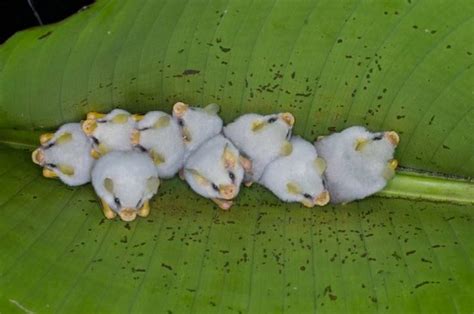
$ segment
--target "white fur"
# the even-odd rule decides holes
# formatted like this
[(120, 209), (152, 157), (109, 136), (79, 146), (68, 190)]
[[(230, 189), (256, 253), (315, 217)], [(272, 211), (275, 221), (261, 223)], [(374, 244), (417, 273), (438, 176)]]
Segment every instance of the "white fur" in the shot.
[[(314, 162), (318, 155), (314, 146), (310, 143), (299, 137), (295, 136), (291, 140), (293, 147), (291, 155), (280, 157), (271, 162), (266, 168), (259, 182), (270, 190), (280, 199), (287, 202), (301, 202), (305, 199), (304, 194), (309, 194), (312, 198), (306, 200), (314, 204), (315, 198), (321, 194), (325, 189), (320, 172), (316, 167)], [(295, 182), (301, 189), (301, 193), (297, 194), (290, 193), (287, 188), (288, 182)]]
[[(191, 153), (199, 147), (203, 143), (221, 132), (223, 124), (222, 119), (216, 114), (210, 113), (199, 107), (189, 107), (184, 114), (182, 118), (183, 126), (187, 128), (191, 136), (191, 140), (189, 142), (185, 142), (185, 160), (189, 157)], [(173, 114), (176, 121), (179, 119)]]
[[(254, 181), (258, 181), (267, 165), (281, 154), (282, 145), (288, 140), (291, 135), (291, 127), (276, 114), (263, 116), (258, 114), (245, 114), (237, 119), (233, 122), (224, 127), (224, 135), (231, 140), (237, 148), (252, 160), (252, 169), (253, 175), (247, 179)], [(255, 121), (262, 120), (267, 121), (271, 118), (278, 118), (275, 122), (266, 125), (261, 129), (257, 131), (252, 131), (252, 126)]]
[(384, 188), (387, 182), (383, 175), (389, 161), (393, 156), (395, 147), (384, 137), (380, 140), (369, 142), (361, 152), (355, 150), (358, 139), (371, 139), (375, 136), (383, 135), (383, 133), (372, 133), (368, 131), (363, 127), (355, 126), (325, 137), (315, 143), (316, 148), (320, 156), (326, 160), (327, 165), (326, 174), (327, 184), (331, 197), (332, 203), (343, 203), (358, 199), (364, 198), (379, 191)]
[[(157, 111), (153, 111), (146, 114), (142, 120), (137, 123), (137, 129), (140, 130), (140, 140), (139, 145), (148, 150), (148, 151), (152, 150), (158, 153), (164, 157), (164, 162), (156, 165), (158, 172), (159, 178), (169, 178), (175, 175), (183, 166), (185, 149), (180, 129), (176, 121), (169, 115), (163, 112)], [(167, 126), (159, 128), (153, 128), (153, 125), (162, 117), (169, 117), (169, 123)]]
[[(203, 144), (195, 151), (190, 155), (185, 164), (184, 171), (185, 180), (195, 192), (206, 198), (219, 198), (219, 193), (212, 188), (211, 185), (203, 185), (198, 182), (189, 170), (190, 169), (196, 170), (210, 182), (214, 183), (216, 186), (223, 185), (234, 184), (237, 190), (236, 195), (237, 195), (243, 178), (244, 172), (243, 168), (239, 162), (239, 152), (235, 146), (227, 139), (221, 135), (217, 135)], [(235, 166), (232, 170), (235, 176), (234, 183), (229, 176), (229, 171), (225, 168), (222, 156), (226, 145), (235, 156), (236, 158), (236, 162)]]
[[(44, 166), (56, 173), (62, 182), (68, 185), (73, 186), (81, 185), (90, 182), (90, 173), (95, 160), (90, 156), (91, 144), (86, 136), (83, 132), (79, 123), (69, 123), (60, 127), (55, 133), (53, 138), (45, 144), (43, 144), (41, 149), (44, 155)], [(74, 167), (74, 175), (65, 175), (55, 167), (49, 167), (48, 164), (57, 165), (61, 164)], [(54, 143), (63, 133), (69, 133), (72, 135), (72, 139), (68, 142), (60, 144), (56, 144), (46, 149), (50, 143)]]
[[(136, 123), (133, 119), (131, 115), (127, 111), (120, 109), (114, 109), (103, 118), (97, 119), (97, 127), (94, 131), (92, 135), (94, 137), (109, 151), (125, 151), (132, 150), (133, 146), (132, 146), (130, 137)], [(114, 123), (111, 121), (117, 114), (124, 114), (129, 115), (128, 121), (123, 124)]]
[[(147, 180), (152, 177), (158, 178), (157, 170), (152, 160), (146, 153), (133, 151), (124, 152), (117, 151), (106, 154), (98, 160), (92, 172), (92, 184), (98, 196), (107, 202), (108, 205), (115, 211), (119, 213), (121, 209), (126, 208), (138, 209), (158, 191), (156, 190), (150, 190), (147, 186)], [(112, 194), (104, 187), (104, 180), (107, 178), (112, 179), (114, 189)], [(117, 206), (114, 200), (116, 197), (120, 200), (121, 206)]]

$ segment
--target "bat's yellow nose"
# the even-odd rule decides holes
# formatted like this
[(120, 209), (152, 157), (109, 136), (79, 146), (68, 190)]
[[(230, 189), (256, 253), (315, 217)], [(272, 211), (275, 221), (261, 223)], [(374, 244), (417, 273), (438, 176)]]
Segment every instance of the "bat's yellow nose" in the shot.
[(236, 185), (230, 184), (228, 185), (221, 185), (219, 188), (220, 193), (221, 197), (227, 200), (229, 200), (235, 197), (237, 190), (235, 186)]
[(177, 102), (173, 107), (173, 114), (177, 117), (179, 118), (183, 116), (186, 111), (188, 110), (188, 106), (185, 104), (181, 102)]
[(44, 161), (44, 154), (42, 149), (41, 148), (37, 148), (32, 154), (32, 159), (34, 163), (39, 165), (43, 165)]
[(394, 131), (389, 131), (391, 132), (386, 132), (385, 135), (390, 142), (391, 143), (395, 146), (397, 146), (399, 143), (400, 139), (398, 134)]
[(281, 118), (288, 124), (288, 126), (292, 127), (293, 126), (295, 122), (295, 118), (294, 117), (291, 113), (287, 112), (281, 114)]
[(129, 208), (123, 208), (119, 213), (120, 218), (124, 221), (127, 222), (134, 221), (137, 215), (137, 211), (135, 209)]
[(315, 204), (319, 206), (323, 206), (327, 204), (330, 200), (330, 195), (328, 191), (323, 191), (322, 193), (318, 195), (315, 199)]

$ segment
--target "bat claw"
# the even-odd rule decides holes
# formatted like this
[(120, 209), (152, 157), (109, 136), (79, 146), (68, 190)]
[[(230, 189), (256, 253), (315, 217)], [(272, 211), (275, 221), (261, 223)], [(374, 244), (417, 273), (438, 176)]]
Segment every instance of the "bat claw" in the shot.
[(134, 145), (139, 145), (140, 141), (140, 131), (136, 129), (135, 128), (132, 132), (131, 137), (131, 143)]

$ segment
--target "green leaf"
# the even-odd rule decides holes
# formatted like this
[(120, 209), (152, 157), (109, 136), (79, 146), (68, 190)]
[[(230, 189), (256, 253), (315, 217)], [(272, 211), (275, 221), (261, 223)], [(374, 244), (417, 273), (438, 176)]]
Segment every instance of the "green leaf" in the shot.
[(473, 83), (473, 48), (470, 39), (474, 25), (474, 2), (467, 0), (452, 2), (442, 0), (428, 1), (358, 1), (302, 0), (295, 3), (288, 1), (215, 0), (208, 3), (201, 1), (131, 1), (103, 0), (59, 24), (21, 32), (4, 44), (0, 52), (0, 128), (26, 130), (55, 128), (65, 122), (83, 119), (88, 111), (106, 111), (118, 106), (134, 112), (144, 112), (154, 109), (169, 110), (176, 101), (205, 105), (219, 102), (222, 116), (228, 121), (245, 112), (291, 111), (296, 117), (295, 131), (311, 139), (356, 124), (366, 124), (373, 130), (393, 129), (401, 134), (398, 156), (403, 166), (430, 171), (467, 176), (474, 176), (474, 162), (472, 145), (474, 138)]
[(474, 248), (472, 237), (473, 206), (394, 199), (371, 198), (339, 207), (328, 206), (310, 210), (299, 205), (282, 203), (260, 186), (242, 190), (237, 203), (229, 212), (219, 211), (212, 202), (196, 195), (178, 179), (163, 182), (158, 195), (151, 203), (152, 209), (149, 217), (129, 223), (105, 220), (90, 186), (70, 188), (55, 180), (40, 177), (41, 170), (29, 160), (29, 152), (2, 147), (0, 151), (0, 205), (2, 216), (0, 223), (0, 308), (7, 312), (23, 308), (37, 313), (50, 312), (139, 312), (143, 313), (171, 311), (175, 313), (194, 311), (204, 313), (221, 311), (267, 313), (284, 311), (292, 313), (325, 312), (376, 312), (383, 309), (392, 312), (469, 312), (473, 306), (472, 290), (474, 286), (472, 263)]
[[(0, 143), (0, 174), (0, 312), (168, 312), (250, 312), (254, 313), (361, 312), (472, 312), (474, 283), (472, 234), (474, 157), (473, 62), (472, 30), (474, 26), (474, 2), (467, 0), (330, 1), (223, 0), (203, 1), (102, 0), (62, 22), (21, 32), (0, 47)], [(38, 145), (38, 135), (68, 122), (82, 120), (89, 111), (105, 112), (118, 106), (136, 114), (158, 109), (169, 111), (176, 101), (201, 105), (218, 103), (226, 123), (243, 113), (289, 111), (296, 117), (295, 132), (310, 140), (358, 123), (374, 130), (396, 130), (402, 138), (396, 156), (402, 166), (418, 170), (399, 173), (380, 195), (343, 206), (330, 206), (309, 210), (298, 205), (282, 203), (260, 186), (244, 189), (230, 212), (219, 211), (211, 202), (199, 197), (177, 179), (164, 181), (152, 203), (151, 217), (128, 223), (104, 220), (90, 184), (76, 189), (40, 176), (42, 170), (31, 162), (28, 149)]]

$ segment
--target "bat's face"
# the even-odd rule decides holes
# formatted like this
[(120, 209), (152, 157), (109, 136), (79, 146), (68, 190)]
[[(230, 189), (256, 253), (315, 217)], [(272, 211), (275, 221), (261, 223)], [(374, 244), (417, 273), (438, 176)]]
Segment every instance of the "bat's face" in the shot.
[[(330, 200), (330, 196), (328, 191), (326, 190), (321, 182), (314, 182), (314, 184), (310, 186), (303, 188), (303, 184), (299, 183), (296, 181), (289, 181), (286, 183), (286, 187), (288, 195), (286, 197), (291, 201), (298, 202), (302, 204), (307, 207), (322, 206), (326, 205)], [(317, 179), (313, 181), (318, 181)]]
[(181, 102), (177, 102), (173, 107), (173, 116), (176, 120), (181, 130), (184, 143), (189, 147), (199, 145), (206, 140), (219, 133), (222, 127), (222, 121), (217, 114), (219, 110), (219, 106), (215, 104), (211, 104), (203, 108), (191, 107)]
[(117, 213), (123, 221), (131, 221), (135, 219), (140, 210), (144, 210), (144, 206), (148, 206), (148, 200), (157, 192), (159, 185), (159, 181), (158, 177), (153, 176), (141, 179), (117, 178), (106, 177), (102, 182), (105, 193), (103, 199), (113, 211)]
[(48, 133), (42, 134), (40, 138), (41, 146), (32, 153), (33, 162), (43, 167), (43, 176), (50, 178), (59, 178), (65, 183), (72, 186), (80, 185), (90, 181), (90, 172), (94, 162), (89, 153), (91, 149), (91, 145), (89, 141), (82, 131), (79, 123), (71, 123), (63, 125), (56, 133)]
[(273, 114), (264, 116), (260, 118), (255, 119), (252, 123), (250, 127), (253, 134), (257, 136), (261, 135), (263, 137), (269, 133), (274, 133), (281, 134), (281, 139), (289, 139), (291, 136), (291, 131), (295, 121), (294, 116), (290, 113), (280, 113), (278, 114)]
[(238, 194), (243, 177), (244, 172), (241, 159), (239, 157), (238, 152), (235, 148), (231, 148), (229, 145), (225, 145), (218, 163), (213, 165), (212, 169), (207, 169), (185, 168), (185, 175), (187, 180), (191, 180), (197, 187), (200, 193), (209, 198), (214, 198), (228, 200), (235, 198)]
[(67, 147), (73, 140), (73, 134), (70, 132), (57, 132), (56, 134), (50, 133), (43, 134), (40, 138), (41, 146), (33, 152), (32, 156), (33, 162), (43, 167), (43, 176), (52, 178), (62, 176), (74, 176), (75, 172), (75, 167), (60, 151), (67, 149)]
[(170, 126), (171, 120), (171, 116), (163, 112), (149, 112), (144, 116), (140, 116), (136, 115), (137, 119), (141, 120), (136, 124), (136, 126), (132, 133), (131, 141), (134, 146), (138, 146), (142, 144), (140, 140), (141, 136), (141, 132), (144, 132), (157, 130), (162, 130)]
[(135, 123), (143, 116), (137, 115), (132, 115), (125, 111), (120, 109), (116, 109), (107, 114), (92, 112), (88, 113), (86, 120), (82, 122), (82, 131), (91, 139), (93, 147), (91, 154), (96, 159), (113, 150), (127, 150), (131, 149), (131, 136)]
[(368, 158), (372, 158), (389, 159), (393, 155), (394, 149), (398, 146), (399, 140), (399, 136), (396, 132), (392, 131), (386, 132), (378, 132), (374, 133), (366, 132), (361, 132), (361, 134), (355, 134), (352, 143), (352, 147), (347, 148), (353, 150), (356, 154), (360, 154)]
[(321, 158), (317, 157), (312, 161), (307, 162), (306, 170), (304, 174), (290, 174), (290, 178), (285, 181), (286, 193), (287, 193), (286, 198), (289, 200), (300, 203), (307, 207), (322, 206), (326, 205), (329, 202), (330, 198), (329, 192), (326, 190), (323, 178), (323, 174), (326, 168), (326, 162)]

